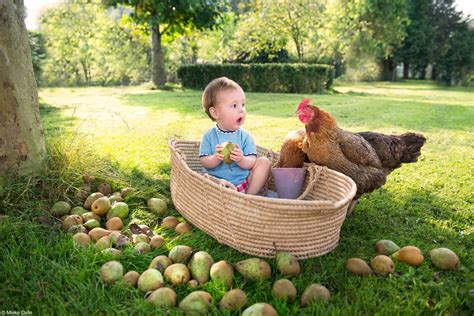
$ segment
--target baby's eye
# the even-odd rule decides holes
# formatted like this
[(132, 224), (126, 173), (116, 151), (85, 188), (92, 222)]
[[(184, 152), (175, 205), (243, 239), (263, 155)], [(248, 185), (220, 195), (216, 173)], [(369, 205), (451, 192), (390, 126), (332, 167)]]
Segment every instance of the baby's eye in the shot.
[(245, 107), (245, 103), (244, 104), (243, 102), (242, 107)]
[(235, 108), (237, 107), (237, 104), (233, 104), (232, 107)]

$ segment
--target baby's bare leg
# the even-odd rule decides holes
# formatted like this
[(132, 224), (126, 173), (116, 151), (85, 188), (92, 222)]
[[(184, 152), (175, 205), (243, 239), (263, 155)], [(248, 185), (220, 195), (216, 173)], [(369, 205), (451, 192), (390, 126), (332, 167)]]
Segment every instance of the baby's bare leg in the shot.
[(265, 157), (261, 157), (257, 159), (257, 160), (255, 165), (251, 171), (249, 177), (249, 185), (246, 193), (253, 195), (257, 194), (264, 186), (269, 176), (271, 167), (271, 163), (269, 159)]

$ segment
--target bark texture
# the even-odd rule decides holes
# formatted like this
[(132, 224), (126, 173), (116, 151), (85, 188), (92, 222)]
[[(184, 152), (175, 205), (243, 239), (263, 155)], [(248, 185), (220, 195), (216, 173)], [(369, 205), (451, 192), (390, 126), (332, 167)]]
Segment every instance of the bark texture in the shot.
[(21, 174), (28, 174), (42, 170), (46, 155), (44, 135), (40, 120), (37, 88), (32, 65), (31, 53), (24, 19), (25, 13), (23, 0), (0, 0), (0, 176), (11, 171)]

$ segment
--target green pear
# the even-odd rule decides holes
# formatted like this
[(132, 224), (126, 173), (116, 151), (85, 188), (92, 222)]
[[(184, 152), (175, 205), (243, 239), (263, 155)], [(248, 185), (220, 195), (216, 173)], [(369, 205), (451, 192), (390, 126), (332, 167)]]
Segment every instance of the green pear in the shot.
[(101, 251), (102, 254), (107, 255), (114, 257), (117, 257), (121, 255), (122, 253), (119, 249), (111, 248), (106, 248)]
[(188, 267), (190, 271), (193, 278), (198, 281), (201, 285), (209, 281), (210, 275), (210, 269), (214, 262), (214, 261), (210, 254), (204, 251), (199, 251), (193, 255), (189, 262)]
[(194, 289), (195, 288), (197, 288), (199, 284), (197, 280), (191, 279), (193, 280), (189, 280), (187, 283), (187, 286)]
[(97, 240), (97, 241), (95, 245), (98, 249), (103, 250), (111, 247), (111, 243), (109, 237), (110, 236), (104, 236)]
[(190, 273), (187, 267), (183, 264), (179, 263), (176, 263), (169, 266), (165, 269), (164, 276), (167, 281), (173, 285), (183, 285), (187, 283), (190, 279)]
[(157, 307), (161, 309), (167, 309), (175, 307), (176, 305), (177, 296), (174, 290), (170, 288), (164, 287), (162, 287), (152, 292), (146, 299), (151, 303)]
[(269, 264), (264, 260), (257, 258), (250, 258), (252, 259), (247, 259), (239, 262), (235, 264), (235, 267), (238, 272), (243, 275), (245, 279), (252, 281), (256, 281), (268, 279), (271, 277), (271, 268)]
[(168, 266), (172, 265), (172, 261), (167, 256), (161, 255), (156, 257), (155, 257), (150, 264), (148, 268), (151, 269), (156, 269), (161, 272), (163, 273)]
[(400, 247), (392, 241), (390, 240), (380, 240), (375, 244), (375, 248), (377, 253), (383, 255), (387, 255), (387, 256), (391, 255), (400, 249)]
[(82, 216), (83, 214), (88, 212), (87, 210), (80, 206), (79, 206), (72, 208), (72, 209), (70, 213), (72, 215), (78, 215)]
[(347, 270), (357, 275), (363, 276), (370, 275), (374, 272), (372, 270), (369, 266), (364, 260), (357, 258), (351, 258), (346, 262), (346, 266)]
[(193, 251), (191, 247), (182, 245), (179, 245), (174, 247), (170, 250), (168, 257), (174, 262), (172, 263), (181, 263), (186, 264), (191, 256)]
[(92, 203), (91, 208), (92, 211), (99, 216), (103, 216), (104, 215), (109, 211), (111, 206), (110, 203), (110, 201), (107, 196), (106, 198), (105, 196), (99, 198)]
[(115, 203), (119, 202), (123, 202), (124, 201), (121, 195), (119, 194), (121, 193), (117, 194), (114, 193), (114, 194), (109, 197), (109, 199), (112, 205)]
[(118, 217), (122, 220), (125, 220), (129, 214), (129, 207), (126, 203), (122, 202), (115, 202), (115, 203), (111, 205), (110, 209), (107, 213), (107, 217), (105, 218), (109, 219), (114, 217)]
[(240, 289), (233, 289), (226, 293), (222, 298), (219, 304), (219, 307), (221, 311), (237, 311), (242, 309), (247, 303), (247, 296), (245, 292)]
[(100, 222), (97, 220), (95, 219), (91, 219), (87, 221), (83, 224), (84, 226), (85, 227), (90, 230), (94, 228), (100, 227)]
[(123, 267), (121, 263), (117, 261), (110, 261), (102, 265), (102, 266), (100, 270), (102, 280), (106, 283), (114, 283), (122, 279), (123, 275)]
[(306, 306), (310, 304), (315, 302), (322, 301), (324, 302), (329, 300), (331, 296), (329, 290), (325, 287), (319, 284), (312, 284), (306, 288), (302, 295), (301, 300), (301, 304), (302, 306)]
[(257, 303), (252, 305), (243, 311), (242, 316), (278, 316), (278, 314), (276, 310), (269, 304), (265, 303)]
[(459, 264), (459, 259), (457, 255), (451, 250), (447, 248), (437, 248), (430, 251), (429, 250), (429, 255), (432, 263), (438, 268), (442, 270), (451, 270), (456, 269), (456, 268)]
[(62, 201), (58, 202), (56, 202), (52, 207), (50, 211), (50, 213), (54, 216), (59, 217), (69, 214), (70, 210), (71, 210), (71, 206), (68, 202)]
[(292, 282), (287, 279), (280, 279), (275, 282), (272, 288), (272, 292), (274, 296), (278, 299), (279, 299), (290, 302), (294, 300), (295, 299), (297, 295), (297, 291), (295, 287)]
[(143, 292), (152, 291), (153, 291), (159, 288), (163, 287), (164, 281), (163, 277), (160, 271), (159, 271), (155, 269), (148, 269), (140, 275), (140, 276), (137, 283), (138, 289)]
[(161, 199), (157, 198), (151, 198), (147, 200), (147, 204), (151, 213), (158, 215), (163, 215), (166, 213), (167, 209), (167, 207), (166, 202)]
[(87, 233), (88, 231), (88, 229), (81, 224), (77, 224), (79, 225), (74, 225), (70, 226), (68, 230), (66, 231), (69, 233), (75, 234), (80, 232), (83, 233)]
[(277, 267), (279, 271), (282, 275), (289, 276), (295, 276), (299, 274), (300, 272), (300, 267), (298, 261), (295, 256), (287, 252), (277, 252), (276, 257)]
[(213, 302), (212, 297), (209, 293), (202, 291), (194, 291), (184, 298), (179, 305), (179, 309), (185, 313), (185, 315), (204, 315), (208, 313), (211, 307)]
[(233, 142), (224, 142), (222, 145), (223, 148), (221, 153), (224, 157), (224, 163), (228, 164), (229, 166), (233, 162), (230, 157), (231, 153), (234, 149), (235, 148), (235, 144), (231, 143)]
[(231, 265), (225, 261), (222, 260), (212, 265), (210, 271), (210, 277), (212, 281), (217, 283), (221, 283), (228, 289), (232, 288), (233, 283), (234, 271)]
[(92, 219), (94, 219), (98, 221), (100, 221), (100, 217), (96, 214), (92, 212), (87, 212), (81, 215), (82, 219), (83, 217), (83, 222), (86, 222)]
[(90, 210), (92, 205), (94, 201), (104, 196), (103, 194), (99, 192), (95, 192), (95, 193), (90, 194), (85, 201), (83, 206), (84, 206), (85, 209)]
[(135, 251), (139, 253), (147, 253), (151, 251), (151, 248), (149, 244), (145, 242), (138, 242), (134, 247)]
[(66, 231), (68, 231), (69, 228), (74, 225), (79, 225), (83, 223), (82, 217), (78, 215), (69, 215), (63, 220), (62, 224), (62, 228)]

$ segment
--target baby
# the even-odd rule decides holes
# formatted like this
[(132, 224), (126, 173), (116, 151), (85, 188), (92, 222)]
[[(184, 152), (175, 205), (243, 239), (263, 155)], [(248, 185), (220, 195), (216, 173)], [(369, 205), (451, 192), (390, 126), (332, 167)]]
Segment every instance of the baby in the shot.
[[(255, 195), (263, 188), (269, 176), (271, 165), (270, 161), (265, 157), (257, 158), (256, 146), (252, 137), (249, 133), (241, 128), (245, 121), (246, 115), (245, 104), (246, 100), (244, 92), (236, 82), (225, 77), (212, 80), (206, 87), (202, 96), (202, 104), (204, 110), (212, 120), (216, 122), (216, 126), (208, 130), (202, 137), (199, 156), (205, 172), (218, 178), (224, 179), (233, 184), (239, 192)], [(229, 156), (232, 161), (230, 165), (223, 163), (224, 157), (222, 153), (223, 148), (222, 144), (227, 141), (231, 142), (236, 145)]]

